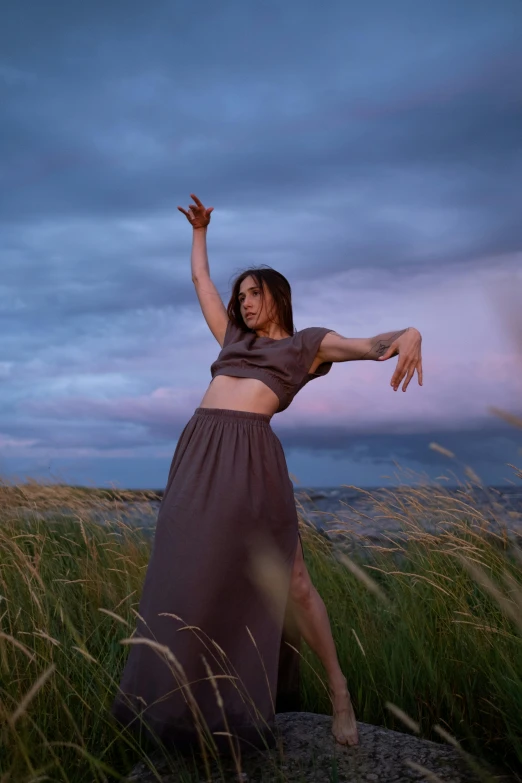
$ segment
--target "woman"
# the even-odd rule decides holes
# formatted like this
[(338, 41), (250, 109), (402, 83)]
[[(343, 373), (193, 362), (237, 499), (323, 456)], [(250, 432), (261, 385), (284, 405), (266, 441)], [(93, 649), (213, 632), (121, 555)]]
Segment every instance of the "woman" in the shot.
[(112, 713), (121, 724), (134, 728), (139, 722), (146, 740), (154, 736), (181, 749), (206, 741), (226, 754), (233, 748), (274, 747), (274, 713), (299, 708), (299, 643), (301, 635), (323, 662), (328, 676), (333, 713), (332, 733), (339, 744), (358, 744), (357, 726), (345, 677), (340, 668), (325, 606), (312, 584), (304, 562), (293, 491), (282, 447), (269, 422), (273, 414), (286, 409), (295, 395), (309, 380), (328, 374), (334, 361), (389, 358), (401, 354), (391, 385), (396, 389), (406, 374), (405, 390), (416, 368), (422, 384), (420, 333), (412, 328), (367, 339), (344, 338), (326, 327), (310, 327), (294, 332), (290, 286), (284, 277), (272, 269), (248, 269), (236, 278), (227, 310), (210, 278), (206, 248), (206, 232), (213, 207), (207, 209), (193, 193), (194, 204), (182, 212), (193, 227), (192, 278), (206, 322), (223, 350), (211, 367), (212, 380), (200, 404), (178, 439), (158, 517), (152, 551), (140, 601), (138, 623)]

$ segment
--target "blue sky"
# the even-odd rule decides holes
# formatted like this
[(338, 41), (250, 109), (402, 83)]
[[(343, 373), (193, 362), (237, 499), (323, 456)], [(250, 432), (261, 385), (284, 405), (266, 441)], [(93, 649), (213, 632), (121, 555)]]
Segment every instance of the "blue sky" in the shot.
[[(163, 488), (178, 436), (205, 393), (219, 347), (202, 317), (190, 274), (191, 228), (176, 206), (188, 207), (192, 191), (214, 210), (207, 236), (211, 273), (226, 305), (234, 275), (251, 264), (269, 264), (291, 281), (295, 327), (326, 326), (345, 336), (366, 337), (414, 325), (423, 333), (424, 386), (412, 380), (405, 394), (388, 385), (397, 361), (340, 363), (305, 387), (286, 411), (273, 417), (271, 425), (283, 444), (292, 480), (304, 486), (415, 484), (422, 476), (452, 484), (468, 465), (485, 484), (517, 483), (510, 464), (521, 465), (522, 433), (491, 412), (492, 407), (522, 415), (522, 222), (519, 215), (522, 174), (522, 4), (519, 0), (436, 2), (276, 2), (118, 3), (16, 2), (5, 6), (0, 37), (0, 314), (3, 338), (0, 359), (0, 475), (11, 480), (30, 476), (98, 486)], [(433, 444), (449, 449), (456, 457), (445, 456)]]

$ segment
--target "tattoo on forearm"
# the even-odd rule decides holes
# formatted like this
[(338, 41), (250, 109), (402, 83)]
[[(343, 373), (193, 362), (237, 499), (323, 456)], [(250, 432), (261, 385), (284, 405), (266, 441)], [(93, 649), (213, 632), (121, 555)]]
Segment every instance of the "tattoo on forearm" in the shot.
[(410, 327), (396, 332), (383, 333), (374, 338), (376, 341), (370, 350), (362, 357), (363, 359), (369, 356), (372, 358), (382, 356), (388, 349), (393, 342), (399, 337), (410, 329)]
[(374, 347), (374, 351), (378, 357), (384, 354), (389, 346), (387, 343), (381, 342)]

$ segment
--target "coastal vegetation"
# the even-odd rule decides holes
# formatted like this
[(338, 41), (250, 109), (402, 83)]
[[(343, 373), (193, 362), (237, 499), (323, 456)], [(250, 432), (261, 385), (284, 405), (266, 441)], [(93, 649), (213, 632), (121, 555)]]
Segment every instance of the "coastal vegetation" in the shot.
[[(341, 526), (324, 536), (304, 522), (298, 508), (307, 568), (327, 607), (338, 652), (358, 720), (441, 742), (452, 742), (463, 752), (512, 772), (522, 768), (522, 555), (517, 536), (506, 527), (495, 533), (465, 485), (457, 498), (438, 484), (390, 488), (381, 513), (401, 521), (402, 536), (376, 544)], [(125, 524), (122, 513), (129, 502), (147, 504), (157, 500), (157, 494), (88, 489), (29, 480), (19, 484), (0, 482), (0, 777), (2, 781), (106, 781), (121, 778), (148, 755), (131, 736), (119, 732), (108, 713), (118, 685), (134, 627), (141, 588), (150, 555), (150, 538), (141, 527)], [(331, 715), (325, 670), (305, 644), (301, 645), (303, 710)], [(437, 532), (426, 532), (419, 520), (427, 515), (436, 522)], [(191, 774), (190, 760), (179, 758), (178, 771), (186, 764), (186, 781), (202, 779)], [(274, 780), (284, 780), (284, 773), (274, 771)]]

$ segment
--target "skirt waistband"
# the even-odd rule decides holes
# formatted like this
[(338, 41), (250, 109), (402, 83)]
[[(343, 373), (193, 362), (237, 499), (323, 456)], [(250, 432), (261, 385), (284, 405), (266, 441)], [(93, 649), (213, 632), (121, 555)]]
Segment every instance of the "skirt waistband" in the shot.
[(271, 415), (267, 414), (239, 410), (215, 408), (199, 407), (195, 409), (194, 415), (203, 416), (212, 416), (222, 418), (238, 419), (236, 418), (246, 419), (253, 422), (270, 426)]

